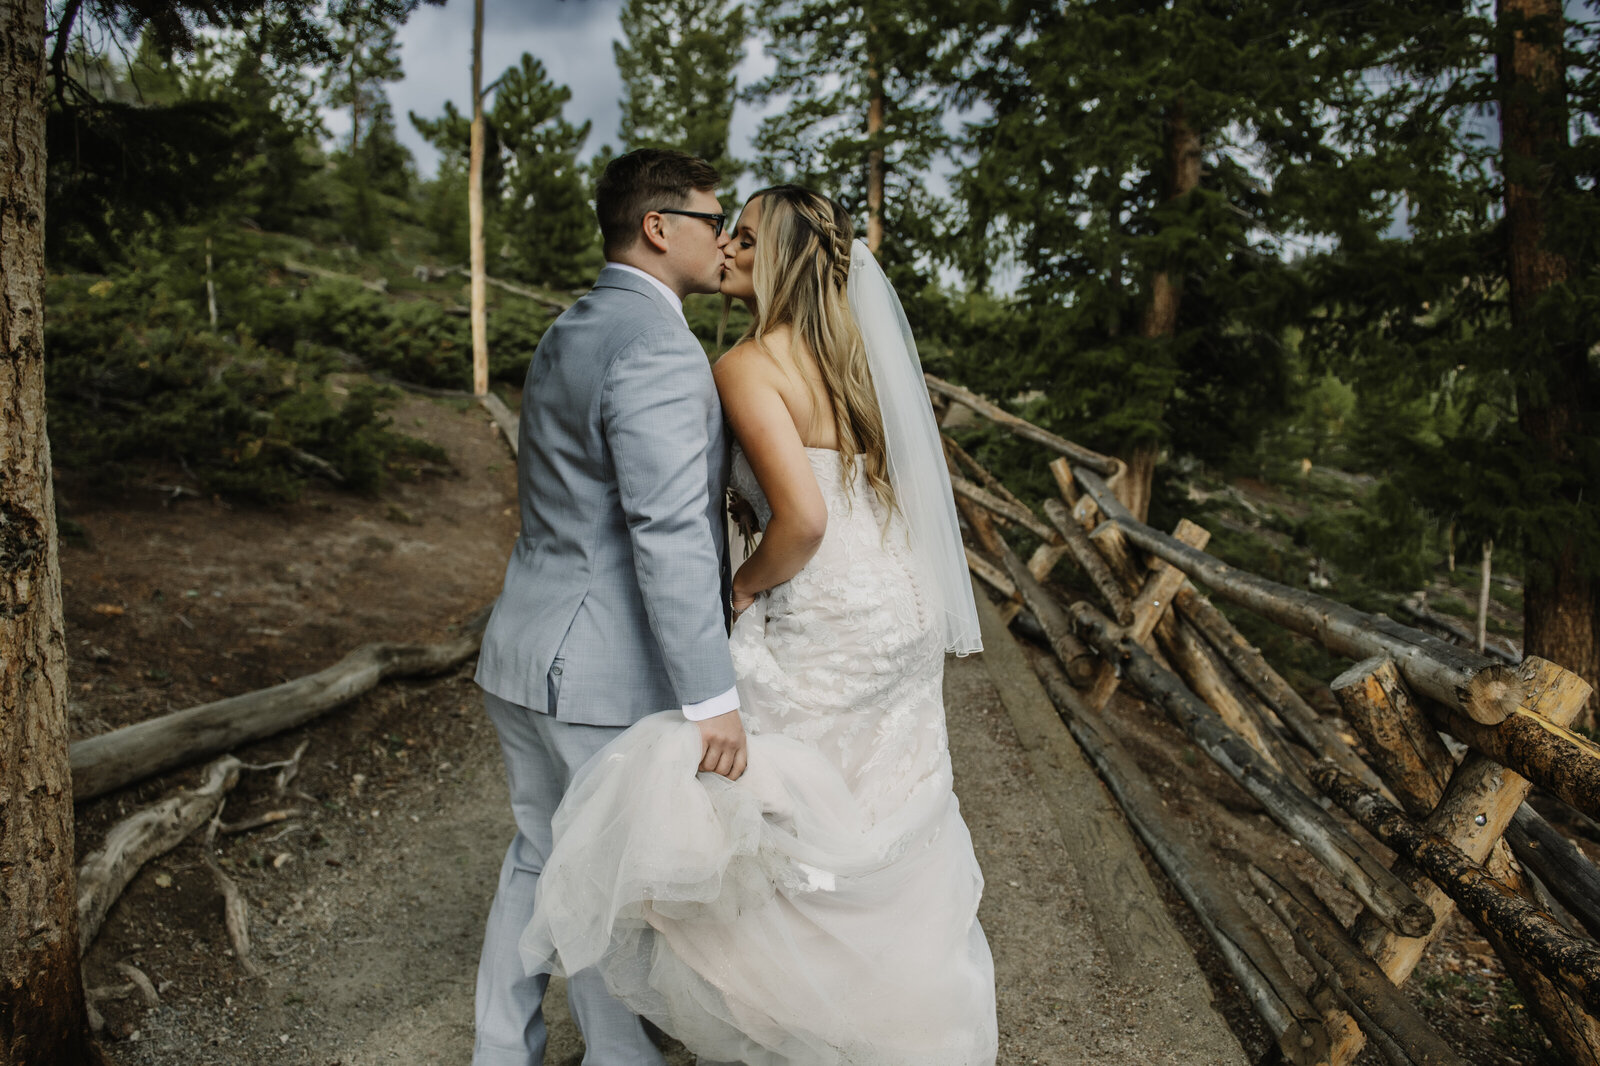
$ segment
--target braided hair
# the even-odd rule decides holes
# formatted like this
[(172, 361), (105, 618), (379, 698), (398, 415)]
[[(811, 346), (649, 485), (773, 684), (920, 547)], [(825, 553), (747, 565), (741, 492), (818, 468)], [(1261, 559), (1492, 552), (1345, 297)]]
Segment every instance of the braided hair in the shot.
[(854, 228), (848, 213), (835, 200), (796, 184), (783, 184), (757, 191), (749, 201), (761, 200), (753, 275), (756, 297), (755, 320), (741, 340), (751, 340), (766, 351), (764, 337), (778, 327), (789, 325), (795, 342), (816, 358), (828, 404), (816, 403), (816, 410), (831, 408), (846, 474), (852, 476), (859, 461), (887, 514), (896, 506), (890, 483), (882, 419), (860, 332), (848, 305), (847, 292)]

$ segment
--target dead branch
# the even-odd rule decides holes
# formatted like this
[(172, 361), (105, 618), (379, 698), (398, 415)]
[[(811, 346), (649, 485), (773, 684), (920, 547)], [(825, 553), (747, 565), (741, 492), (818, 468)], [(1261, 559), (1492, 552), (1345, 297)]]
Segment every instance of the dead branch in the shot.
[(116, 964), (118, 970), (129, 978), (130, 982), (139, 994), (148, 1008), (155, 1008), (160, 1006), (160, 997), (155, 987), (148, 977), (139, 969), (130, 963), (123, 961)]
[(110, 908), (146, 862), (170, 850), (211, 818), (226, 794), (238, 783), (240, 762), (227, 755), (206, 767), (200, 787), (178, 792), (121, 820), (109, 830), (104, 846), (87, 856), (78, 873), (79, 954), (87, 953)]
[(218, 831), (225, 835), (234, 835), (282, 822), (290, 818), (301, 816), (303, 812), (296, 808), (272, 810), (236, 823), (219, 823)]

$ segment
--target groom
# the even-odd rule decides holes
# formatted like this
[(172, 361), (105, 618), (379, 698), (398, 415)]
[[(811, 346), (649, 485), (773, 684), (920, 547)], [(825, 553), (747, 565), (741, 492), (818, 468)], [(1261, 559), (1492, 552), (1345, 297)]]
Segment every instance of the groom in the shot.
[[(551, 818), (576, 769), (626, 727), (653, 712), (677, 708), (701, 726), (703, 769), (737, 778), (747, 757), (726, 633), (727, 569), (723, 504), (728, 458), (720, 408), (706, 356), (685, 322), (681, 303), (686, 294), (718, 292), (728, 237), (715, 191), (720, 174), (702, 160), (664, 149), (641, 149), (611, 161), (598, 184), (596, 205), (607, 262), (595, 285), (546, 331), (532, 359), (522, 395), (518, 472), (521, 530), (483, 640), (476, 678), (501, 740), (517, 832), (506, 854), (487, 926), (477, 979), (474, 1066), (539, 1066), (547, 1037), (541, 1007), (547, 976), (526, 977), (517, 944), (532, 913), (537, 879), (551, 848)], [(636, 1016), (609, 995), (593, 970), (569, 976), (568, 1001), (586, 1042), (585, 1066), (657, 1066), (663, 1062)]]

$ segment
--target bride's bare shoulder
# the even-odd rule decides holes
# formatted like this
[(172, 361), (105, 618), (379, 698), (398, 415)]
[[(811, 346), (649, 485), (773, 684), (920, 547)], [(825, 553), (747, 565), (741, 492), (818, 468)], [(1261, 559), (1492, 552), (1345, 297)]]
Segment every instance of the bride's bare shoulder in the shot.
[(720, 391), (762, 386), (779, 387), (785, 376), (784, 367), (789, 354), (789, 332), (786, 328), (770, 332), (758, 340), (753, 338), (742, 341), (722, 355), (713, 366), (713, 375)]

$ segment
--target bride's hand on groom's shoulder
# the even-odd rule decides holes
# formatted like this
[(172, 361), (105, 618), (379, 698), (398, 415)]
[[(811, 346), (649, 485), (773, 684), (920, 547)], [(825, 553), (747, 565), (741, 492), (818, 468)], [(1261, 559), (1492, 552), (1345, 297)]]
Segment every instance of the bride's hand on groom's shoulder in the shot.
[(735, 710), (698, 722), (703, 746), (699, 771), (719, 774), (735, 781), (743, 774), (747, 764), (747, 741), (738, 710)]

